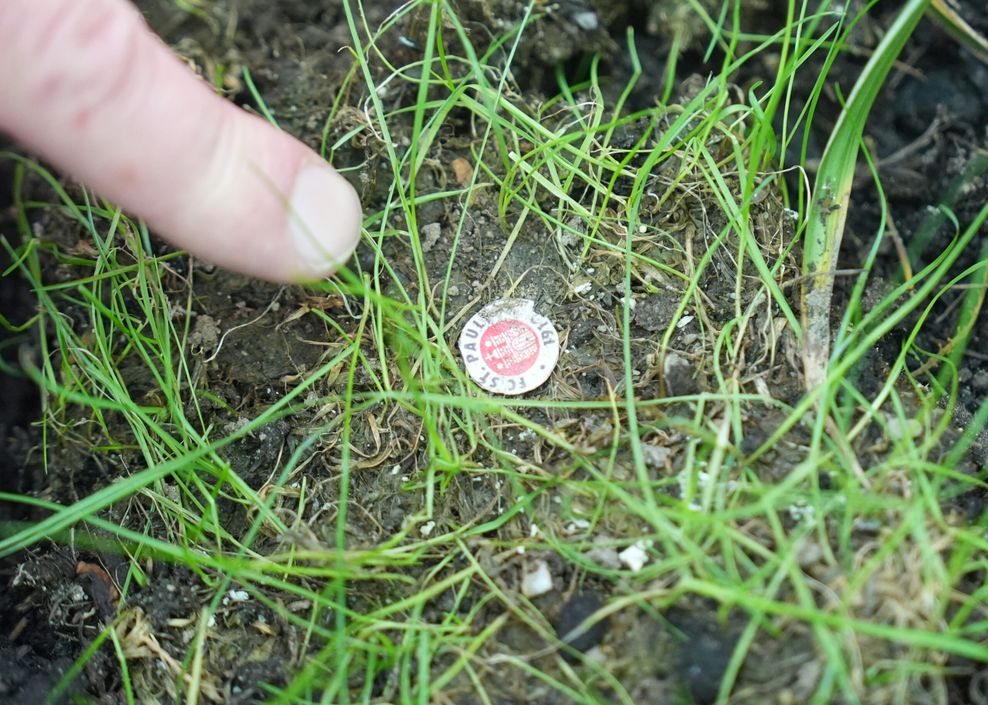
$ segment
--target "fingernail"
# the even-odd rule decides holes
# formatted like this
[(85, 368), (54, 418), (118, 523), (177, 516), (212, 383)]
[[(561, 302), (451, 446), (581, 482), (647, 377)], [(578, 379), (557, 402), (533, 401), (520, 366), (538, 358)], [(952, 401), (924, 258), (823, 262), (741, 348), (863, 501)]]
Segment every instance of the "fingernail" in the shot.
[(362, 219), (362, 212), (356, 192), (346, 179), (322, 161), (303, 165), (297, 175), (290, 200), (289, 227), (298, 257), (301, 278), (315, 278), (327, 276), (344, 264), (349, 258), (358, 244)]

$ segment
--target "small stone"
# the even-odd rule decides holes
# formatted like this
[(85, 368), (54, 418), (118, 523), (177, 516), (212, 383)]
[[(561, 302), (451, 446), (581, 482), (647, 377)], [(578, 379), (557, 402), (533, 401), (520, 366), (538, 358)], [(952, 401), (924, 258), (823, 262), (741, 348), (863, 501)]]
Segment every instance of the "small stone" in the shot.
[(618, 552), (614, 548), (601, 546), (593, 548), (583, 554), (586, 559), (603, 568), (614, 570), (620, 569), (621, 563)]
[[(982, 369), (973, 375), (972, 384), (976, 389), (982, 390), (988, 388), (988, 371)], [(963, 368), (966, 370), (969, 368)]]
[(578, 518), (569, 522), (564, 529), (564, 533), (568, 535), (572, 535), (584, 532), (590, 528), (590, 523), (587, 519)]
[(674, 607), (666, 615), (669, 623), (677, 632), (677, 654), (675, 660), (679, 679), (689, 692), (692, 701), (698, 705), (705, 705), (715, 702), (737, 641), (737, 635), (708, 615)]
[(644, 549), (643, 542), (639, 541), (622, 551), (617, 555), (621, 563), (633, 572), (636, 573), (640, 571), (648, 561), (648, 555)]
[(523, 594), (529, 598), (538, 596), (546, 593), (552, 591), (554, 587), (553, 580), (548, 564), (543, 560), (536, 560), (528, 566), (523, 576), (521, 589)]
[(668, 447), (649, 444), (643, 444), (641, 448), (645, 464), (651, 468), (664, 468), (668, 460), (672, 454), (672, 450)]
[(593, 285), (591, 281), (587, 280), (576, 280), (573, 285), (573, 293), (577, 295), (582, 295), (588, 293), (592, 290)]
[(421, 246), (423, 252), (428, 253), (437, 243), (441, 236), (441, 225), (435, 222), (423, 225), (420, 232), (421, 238)]
[[(586, 653), (601, 643), (606, 629), (606, 620), (600, 620), (585, 628), (581, 631), (577, 631), (581, 624), (602, 607), (601, 597), (592, 592), (581, 592), (576, 594), (562, 606), (556, 622), (556, 634), (561, 641), (578, 652)], [(566, 658), (571, 661), (572, 656), (567, 653)]]
[(473, 177), (474, 169), (470, 162), (466, 158), (458, 157), (452, 160), (451, 165), (454, 174), (454, 178), (461, 187), (465, 187), (469, 185)]
[(231, 589), (224, 598), (223, 604), (227, 605), (231, 602), (237, 603), (242, 602), (246, 602), (249, 598), (249, 593), (245, 590)]
[(671, 353), (665, 357), (663, 374), (667, 393), (671, 396), (682, 396), (697, 393), (699, 388), (693, 376), (694, 372), (694, 366), (689, 360), (675, 353)]
[(823, 558), (823, 550), (817, 542), (810, 540), (802, 540), (798, 546), (797, 551), (797, 559), (801, 568), (808, 568), (815, 564)]
[(573, 22), (581, 29), (588, 32), (591, 32), (599, 28), (599, 19), (595, 11), (589, 10), (576, 13), (572, 18)]

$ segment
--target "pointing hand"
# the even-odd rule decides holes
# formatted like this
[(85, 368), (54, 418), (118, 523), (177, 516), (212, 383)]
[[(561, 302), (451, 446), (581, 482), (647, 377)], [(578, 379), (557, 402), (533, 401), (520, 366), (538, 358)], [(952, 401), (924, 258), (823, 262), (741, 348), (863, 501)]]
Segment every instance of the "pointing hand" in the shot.
[(0, 128), (125, 210), (144, 219), (154, 231), (177, 246), (221, 266), (273, 281), (313, 280), (331, 273), (350, 256), (360, 236), (361, 212), (355, 190), (308, 146), (218, 96), (151, 33), (134, 7), (125, 0), (0, 0)]

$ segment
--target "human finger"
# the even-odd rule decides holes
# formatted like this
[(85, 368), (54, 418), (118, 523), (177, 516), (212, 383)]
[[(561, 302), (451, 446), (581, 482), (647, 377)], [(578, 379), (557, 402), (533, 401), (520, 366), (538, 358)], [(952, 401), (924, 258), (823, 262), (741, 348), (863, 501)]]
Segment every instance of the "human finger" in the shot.
[(360, 236), (361, 212), (354, 188), (313, 151), (294, 138), (221, 98), (196, 76), (149, 30), (134, 6), (125, 0), (3, 0), (0, 4), (0, 63), (5, 75), (0, 84), (0, 128), (127, 211), (146, 220), (153, 230), (178, 246), (219, 265), (274, 281), (309, 280), (327, 275), (350, 256)]

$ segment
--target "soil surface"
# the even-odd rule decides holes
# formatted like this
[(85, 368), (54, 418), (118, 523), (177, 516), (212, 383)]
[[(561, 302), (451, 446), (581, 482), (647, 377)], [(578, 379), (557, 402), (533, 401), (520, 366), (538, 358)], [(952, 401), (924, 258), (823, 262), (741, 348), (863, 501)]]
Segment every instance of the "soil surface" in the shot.
[[(500, 624), (479, 651), (489, 662), (485, 688), (495, 703), (565, 703), (573, 700), (512, 662), (524, 662), (559, 682), (579, 682), (612, 703), (615, 679), (636, 703), (713, 703), (748, 617), (692, 596), (656, 605), (615, 577), (634, 527), (614, 512), (588, 536), (583, 519), (596, 503), (584, 490), (585, 467), (516, 423), (489, 432), (533, 469), (532, 487), (519, 486), (492, 473), (451, 473), (431, 517), (433, 534), (490, 521), (494, 528), (471, 545), (502, 594), (518, 595), (528, 572), (544, 564), (555, 589), (530, 600), (542, 618), (536, 625), (520, 619), (482, 583), (466, 594), (440, 593), (417, 620), (470, 619), (475, 634)], [(145, 644), (130, 663), (139, 702), (174, 702), (174, 676), (162, 663), (186, 658), (199, 608), (214, 597), (199, 574), (156, 560), (147, 584), (124, 587), (128, 559), (89, 542), (48, 541), (0, 562), (0, 703), (39, 703), (61, 682), (61, 702), (127, 702), (112, 644), (93, 645), (107, 621), (129, 610), (117, 633)], [(575, 274), (569, 265), (582, 245), (552, 236), (539, 221), (512, 234), (494, 197), (480, 195), (456, 245), (442, 234), (460, 220), (463, 204), (441, 198), (418, 207), (428, 280), (441, 282), (455, 257), (445, 308), (450, 342), (475, 307), (508, 293), (535, 300), (538, 310), (556, 323), (564, 352), (552, 382), (530, 397), (556, 400), (607, 399), (623, 390), (622, 259), (602, 247)], [(281, 127), (316, 148), (333, 143), (362, 119), (365, 96), (354, 90), (326, 133), (326, 117), (351, 67), (348, 32), (341, 0), (218, 1), (193, 14), (166, 0), (139, 2), (153, 28), (203, 75), (249, 111), (259, 109), (240, 76), (245, 66)], [(191, 348), (210, 393), (200, 409), (217, 429), (231, 429), (269, 407), (301, 375), (323, 363), (339, 330), (353, 332), (361, 319), (352, 302), (293, 287), (273, 287), (184, 258), (173, 260), (175, 301), (188, 298), (186, 272), (196, 271)], [(879, 101), (867, 132), (894, 226), (906, 240), (986, 145), (988, 69), (929, 21), (923, 21)], [(685, 101), (718, 65), (717, 51), (705, 59), (706, 28), (679, 2), (561, 0), (523, 36), (512, 65), (518, 103), (536, 106), (558, 93), (555, 66), (579, 81), (595, 53), (613, 100), (631, 69), (625, 45), (626, 27), (636, 28), (644, 77), (629, 99), (628, 110), (654, 105), (663, 90), (664, 58), (678, 23), (688, 23), (673, 100)], [(671, 353), (658, 357), (656, 339), (672, 325), (683, 284), (657, 269), (636, 271), (630, 345), (636, 394), (646, 400), (716, 388), (716, 354), (697, 326), (716, 330), (733, 317), (738, 293), (744, 309), (762, 294), (758, 286), (735, 291), (734, 261), (718, 254), (700, 277), (701, 300), (666, 343)], [(68, 504), (134, 470), (139, 454), (104, 455), (79, 442), (55, 443), (44, 472), (38, 456), (38, 391), (16, 372), (18, 354), (37, 355), (37, 340), (4, 332), (0, 448), (0, 490)], [(406, 518), (422, 515), (426, 494), (415, 478), (430, 462), (421, 445), (422, 421), (398, 406), (367, 407), (365, 427), (355, 428), (347, 542), (353, 548), (378, 546), (406, 529)], [(241, 599), (234, 586), (217, 612), (202, 692), (212, 702), (259, 703), (305, 667), (307, 652), (298, 627), (265, 601)], [(730, 699), (736, 703), (804, 703), (820, 682), (822, 658), (807, 628), (763, 631), (750, 649)], [(686, 193), (658, 212), (642, 211), (644, 227), (661, 223), (663, 234), (642, 236), (638, 250), (663, 268), (687, 273), (724, 223), (725, 214)], [(769, 339), (780, 311), (767, 304), (750, 321), (744, 376), (790, 405), (804, 393), (798, 350), (792, 338)], [(248, 486), (263, 493), (276, 469), (326, 413), (313, 408), (267, 426), (222, 451)], [(341, 455), (329, 437), (289, 485), (306, 484), (310, 500), (300, 521), (299, 545), (332, 546)], [(891, 17), (880, 12), (860, 23), (854, 38), (859, 54), (841, 55), (806, 144), (811, 167), (853, 82)], [(753, 214), (763, 255), (786, 282), (798, 279), (800, 261), (787, 208), (796, 180), (766, 193)], [(348, 143), (332, 156), (358, 189), (367, 215), (381, 211), (394, 178), (380, 142)], [(561, 433), (595, 464), (612, 431), (611, 410), (573, 412), (529, 406), (524, 416)], [(465, 116), (450, 115), (418, 192), (442, 192), (458, 181), (474, 135)], [(862, 171), (845, 234), (841, 269), (860, 268), (880, 222), (879, 196)], [(641, 435), (650, 471), (668, 478), (672, 497), (689, 438), (643, 412)], [(352, 594), (351, 610), (400, 600), (461, 566), (437, 554), (427, 563), (403, 567), (408, 580)], [(960, 420), (977, 411), (988, 390), (988, 324), (983, 313), (963, 362)], [(527, 4), (516, 0), (461, 0), (454, 4), (476, 41), (523, 18)], [(380, 244), (393, 268), (380, 282), (383, 293), (414, 289), (417, 271), (406, 239), (394, 236)], [(396, 67), (417, 60), (423, 22), (413, 12), (376, 47)], [(543, 531), (561, 538), (559, 547), (514, 552), (539, 530), (532, 518), (501, 519), (516, 497), (537, 484), (548, 486), (531, 511)], [(808, 433), (798, 428), (757, 464), (763, 482), (787, 476)], [(27, 320), (35, 303), (19, 278), (0, 277), (0, 311), (12, 321)], [(80, 229), (65, 213), (54, 208), (37, 216), (36, 230), (64, 248), (79, 245)], [(780, 420), (768, 408), (746, 417), (741, 455), (757, 449)], [(988, 198), (988, 176), (970, 180), (951, 207), (966, 224)], [(954, 333), (950, 294), (939, 318), (923, 327), (920, 347), (937, 351)], [(771, 32), (779, 25), (779, 4), (765, 0), (745, 5), (745, 26)], [(899, 275), (899, 258), (891, 246), (882, 252), (871, 287), (877, 301)], [(868, 364), (879, 385), (912, 322), (877, 348)], [(252, 519), (241, 505), (219, 497), (216, 508), (231, 535), (243, 534)], [(772, 75), (777, 56), (767, 50), (733, 89), (737, 94)], [(9, 164), (0, 161), (0, 232), (12, 237)], [(958, 660), (949, 702), (972, 702), (972, 667)], [(984, 514), (986, 497), (968, 493), (944, 505), (974, 522)], [(463, 673), (445, 687), (444, 703), (481, 702)], [(975, 443), (958, 471), (980, 473), (988, 463), (988, 443)], [(42, 511), (0, 502), (0, 523), (39, 519)], [(134, 398), (154, 386), (145, 369), (122, 367)], [(897, 658), (885, 642), (859, 643), (865, 662)], [(373, 702), (396, 701), (401, 684), (386, 678), (373, 684)], [(394, 8), (384, 0), (366, 3), (367, 23), (376, 28)], [(953, 233), (944, 223), (921, 251), (930, 260)], [(609, 464), (618, 481), (632, 481), (633, 460), (619, 456)], [(656, 191), (680, 176), (670, 162), (649, 177)], [(53, 283), (79, 277), (79, 271), (53, 263), (45, 278)], [(808, 550), (803, 570), (827, 582), (820, 557)], [(73, 678), (62, 679), (78, 657), (92, 647), (96, 653)], [(413, 104), (415, 96), (380, 92), (390, 107)], [(480, 448), (469, 459), (477, 468), (492, 464), (493, 450)], [(123, 506), (105, 518), (141, 529)], [(795, 104), (812, 89), (812, 70), (794, 88)], [(281, 550), (278, 537), (261, 537), (254, 550)], [(615, 139), (634, 145), (647, 123)], [(641, 594), (667, 594), (668, 585), (640, 585)], [(356, 261), (369, 268), (375, 253), (363, 245)], [(839, 281), (835, 312), (854, 280)], [(601, 232), (600, 237), (621, 245), (624, 233)], [(46, 195), (46, 185), (34, 177), (27, 188)], [(690, 417), (687, 403), (663, 413)], [(284, 607), (291, 597), (271, 591), (270, 599)], [(329, 383), (339, 392), (348, 382), (343, 374)], [(293, 496), (276, 505), (288, 517)], [(356, 379), (356, 389), (372, 389), (371, 379)], [(958, 268), (974, 263), (980, 242)], [(711, 137), (711, 152), (731, 148)], [(871, 703), (893, 702), (883, 690)], [(785, 290), (794, 308), (798, 286)]]

